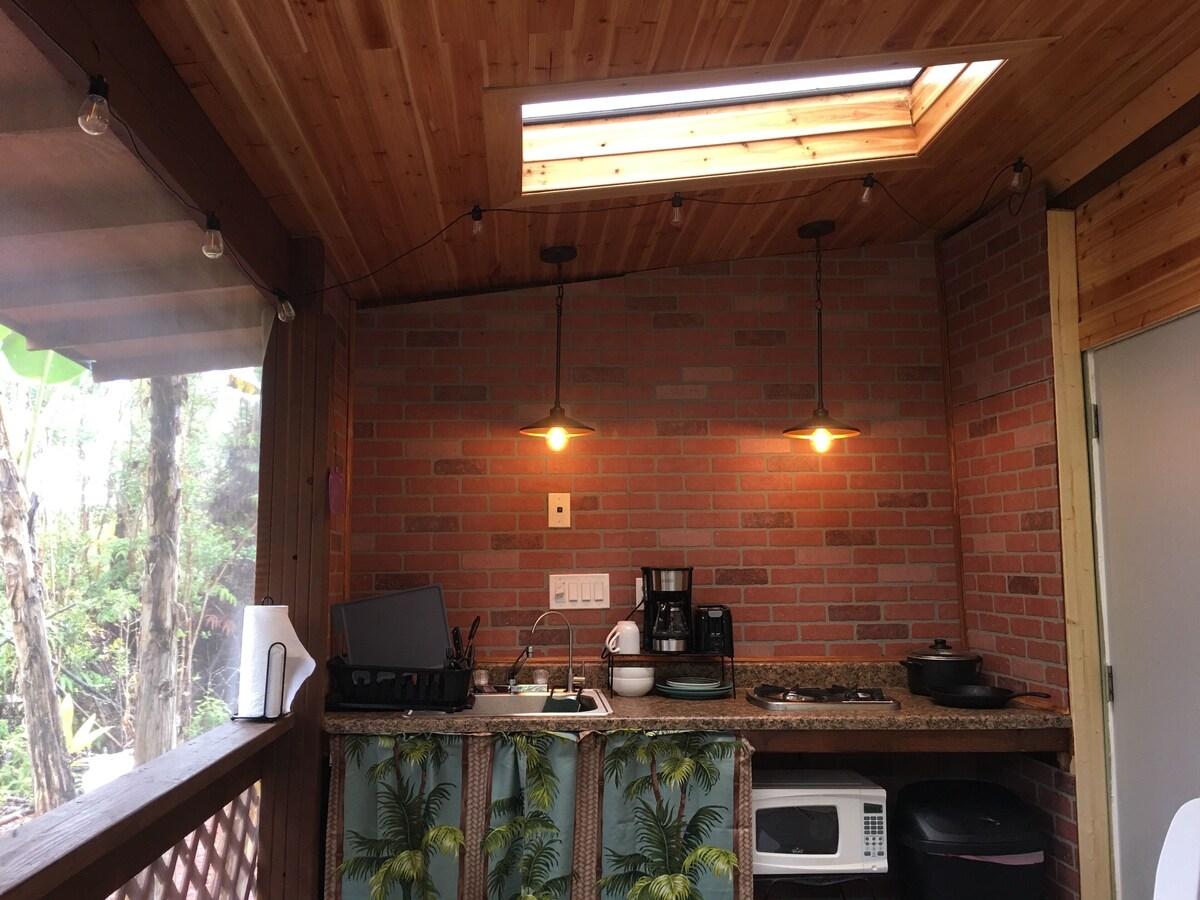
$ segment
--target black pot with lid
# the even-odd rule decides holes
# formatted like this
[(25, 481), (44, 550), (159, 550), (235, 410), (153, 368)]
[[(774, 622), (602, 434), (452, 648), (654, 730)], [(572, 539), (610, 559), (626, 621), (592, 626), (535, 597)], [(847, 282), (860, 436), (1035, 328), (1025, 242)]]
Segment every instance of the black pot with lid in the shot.
[(913, 694), (929, 695), (931, 689), (978, 683), (982, 665), (982, 657), (975, 652), (954, 650), (945, 639), (936, 639), (929, 647), (909, 652), (902, 665), (906, 666), (908, 687)]

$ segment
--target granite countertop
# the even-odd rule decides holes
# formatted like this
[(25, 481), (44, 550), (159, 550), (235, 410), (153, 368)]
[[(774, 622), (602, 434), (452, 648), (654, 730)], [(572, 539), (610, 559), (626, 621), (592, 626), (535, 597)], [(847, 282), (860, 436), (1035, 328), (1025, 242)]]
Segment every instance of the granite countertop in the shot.
[(900, 702), (900, 710), (831, 710), (770, 712), (748, 702), (745, 697), (748, 687), (739, 686), (733, 697), (713, 700), (676, 700), (653, 694), (637, 698), (621, 697), (604, 688), (614, 712), (606, 716), (465, 717), (447, 714), (417, 712), (408, 716), (398, 712), (357, 711), (325, 713), (325, 729), (330, 733), (479, 732), (514, 732), (538, 730), (589, 731), (680, 729), (734, 731), (955, 731), (970, 732), (1033, 729), (1069, 729), (1072, 721), (1066, 712), (1014, 705), (996, 710), (972, 710), (937, 706), (927, 697), (914, 695), (902, 687), (887, 686), (887, 694)]

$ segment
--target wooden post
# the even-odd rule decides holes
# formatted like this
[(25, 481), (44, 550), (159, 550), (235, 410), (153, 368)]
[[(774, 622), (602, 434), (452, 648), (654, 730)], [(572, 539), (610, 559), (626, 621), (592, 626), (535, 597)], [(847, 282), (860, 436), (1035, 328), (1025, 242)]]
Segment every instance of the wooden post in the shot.
[(1073, 732), (1081, 900), (1106, 900), (1113, 896), (1113, 866), (1100, 631), (1093, 534), (1094, 516), (1088, 458), (1088, 435), (1080, 343), (1075, 218), (1074, 211), (1048, 211), (1048, 243), (1060, 505), (1068, 673)]
[(348, 361), (345, 310), (332, 308), (345, 300), (320, 293), (324, 275), (323, 249), (319, 239), (302, 237), (291, 241), (289, 294), (298, 314), (293, 323), (275, 322), (263, 369), (263, 404), (256, 593), (288, 606), (298, 635), (318, 664), (316, 672), (301, 690), (293, 706), (295, 724), (288, 737), (274, 746), (263, 788), (262, 836), (259, 863), (259, 897), (277, 899), (320, 896), (323, 816), (322, 728), (329, 635), (328, 576), (331, 528), (326, 485), (338, 446), (345, 447), (344, 417), (334, 405), (346, 402), (335, 390), (335, 382), (344, 380)]

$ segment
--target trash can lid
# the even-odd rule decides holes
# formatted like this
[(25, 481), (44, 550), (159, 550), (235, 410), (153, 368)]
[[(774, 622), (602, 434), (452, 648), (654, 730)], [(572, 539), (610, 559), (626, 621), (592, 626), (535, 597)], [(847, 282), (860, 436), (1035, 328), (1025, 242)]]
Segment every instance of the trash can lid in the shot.
[(920, 851), (945, 854), (991, 856), (1030, 853), (1045, 850), (1046, 842), (1032, 809), (1003, 786), (988, 782), (968, 780), (934, 780), (910, 784), (901, 789), (897, 802), (897, 819), (895, 834), (901, 844)]

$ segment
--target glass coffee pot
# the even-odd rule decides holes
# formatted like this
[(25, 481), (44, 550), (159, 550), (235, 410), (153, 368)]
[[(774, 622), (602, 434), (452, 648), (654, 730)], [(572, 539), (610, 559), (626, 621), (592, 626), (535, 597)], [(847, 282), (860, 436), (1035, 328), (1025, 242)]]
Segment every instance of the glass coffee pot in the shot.
[(662, 652), (685, 652), (688, 648), (688, 619), (685, 602), (681, 599), (664, 601), (658, 608), (652, 631), (653, 649)]

